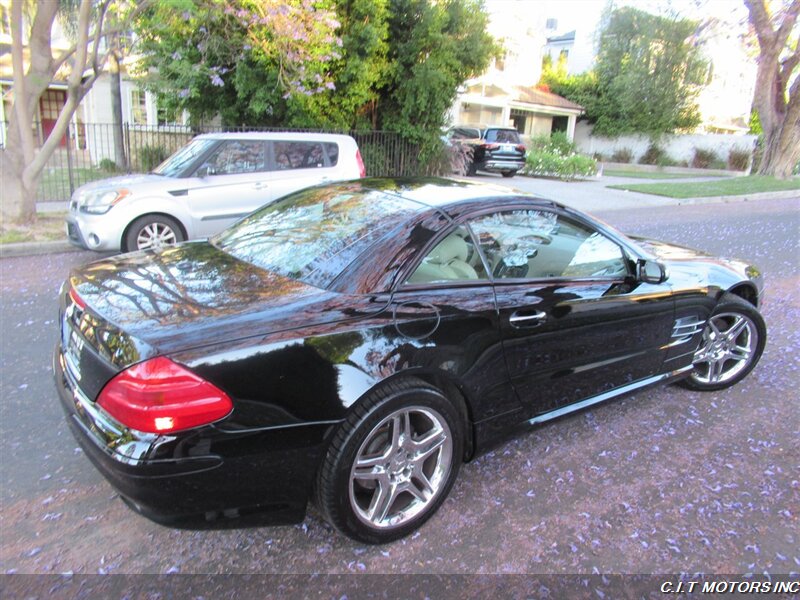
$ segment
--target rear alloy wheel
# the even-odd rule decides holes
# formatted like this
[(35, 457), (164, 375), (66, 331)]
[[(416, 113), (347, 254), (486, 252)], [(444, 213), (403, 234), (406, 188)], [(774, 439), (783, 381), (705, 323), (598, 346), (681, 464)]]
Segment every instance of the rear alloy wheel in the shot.
[(157, 249), (184, 241), (185, 237), (178, 223), (172, 218), (162, 215), (148, 215), (135, 220), (128, 229), (125, 238), (124, 250), (129, 251), (153, 249)]
[(690, 376), (682, 382), (684, 386), (694, 390), (705, 391), (724, 389), (741, 381), (757, 364), (763, 352), (766, 340), (766, 327), (760, 314), (749, 302), (728, 293), (720, 302), (708, 320), (701, 342), (694, 356), (694, 368)]
[(463, 452), (460, 414), (440, 391), (418, 380), (412, 379), (389, 385), (369, 397), (347, 419), (335, 436), (318, 478), (317, 491), (318, 504), (328, 520), (342, 532), (354, 539), (369, 543), (385, 543), (407, 535), (416, 529), (436, 511), (448, 493), (456, 477)]

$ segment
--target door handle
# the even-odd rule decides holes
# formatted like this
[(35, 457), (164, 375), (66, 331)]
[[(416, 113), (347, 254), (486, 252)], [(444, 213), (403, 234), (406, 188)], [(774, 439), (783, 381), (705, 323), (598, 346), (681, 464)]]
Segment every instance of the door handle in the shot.
[(259, 190), (267, 188), (269, 184), (265, 182), (256, 182), (253, 186), (254, 189)]
[(512, 314), (509, 319), (509, 323), (514, 327), (520, 328), (521, 327), (534, 327), (542, 324), (542, 323), (546, 318), (546, 313), (541, 311), (534, 312), (526, 315), (523, 311), (519, 311)]

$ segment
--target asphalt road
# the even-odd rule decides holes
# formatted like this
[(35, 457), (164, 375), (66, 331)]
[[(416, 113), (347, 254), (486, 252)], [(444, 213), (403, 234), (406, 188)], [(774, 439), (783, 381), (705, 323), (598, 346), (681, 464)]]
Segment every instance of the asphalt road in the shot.
[(800, 268), (799, 263), (800, 199), (610, 211), (606, 220), (624, 230), (698, 247), (717, 254), (750, 258), (766, 272), (768, 294), (763, 308), (770, 334), (763, 361), (745, 382), (725, 392), (701, 394), (673, 386), (647, 390), (540, 427), (465, 465), (448, 501), (418, 534), (387, 547), (365, 547), (336, 534), (312, 510), (303, 525), (222, 531), (171, 530), (152, 523), (129, 510), (83, 456), (65, 426), (51, 379), (51, 354), (57, 338), (56, 293), (69, 268), (97, 257), (89, 252), (0, 259), (2, 354), (0, 361), (0, 572), (35, 573), (562, 573), (622, 572), (635, 573), (797, 573), (800, 569), (800, 425), (798, 350), (800, 346)]

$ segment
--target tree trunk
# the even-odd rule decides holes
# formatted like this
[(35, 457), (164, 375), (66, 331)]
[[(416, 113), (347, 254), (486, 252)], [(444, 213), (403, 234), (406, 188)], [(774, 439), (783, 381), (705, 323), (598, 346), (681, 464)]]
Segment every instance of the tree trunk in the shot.
[(116, 49), (109, 53), (109, 63), (112, 116), (112, 125), (115, 154), (115, 161), (118, 167), (123, 170), (127, 170), (127, 159), (125, 153), (124, 134), (123, 130), (121, 88), (120, 57)]
[(793, 123), (786, 121), (771, 136), (765, 133), (764, 144), (764, 154), (758, 171), (759, 175), (769, 175), (781, 179), (785, 179), (791, 176), (794, 168), (800, 161), (800, 123)]
[(22, 161), (21, 151), (10, 146), (0, 151), (0, 170), (2, 174), (2, 201), (0, 205), (2, 212), (2, 222), (31, 223), (35, 221), (36, 217), (35, 198), (39, 180), (38, 177), (32, 186), (26, 187), (20, 175), (22, 169), (13, 167)]

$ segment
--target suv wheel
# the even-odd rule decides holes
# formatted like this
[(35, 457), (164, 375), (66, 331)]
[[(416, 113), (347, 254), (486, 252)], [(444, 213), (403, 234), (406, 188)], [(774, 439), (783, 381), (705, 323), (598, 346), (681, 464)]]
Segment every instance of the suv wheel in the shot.
[(512, 178), (515, 176), (516, 172), (517, 171), (504, 171), (503, 170), (502, 175), (504, 178)]
[(186, 239), (182, 229), (175, 219), (164, 215), (146, 215), (135, 220), (129, 227), (124, 237), (123, 250), (127, 252), (139, 250), (156, 249), (181, 242)]

